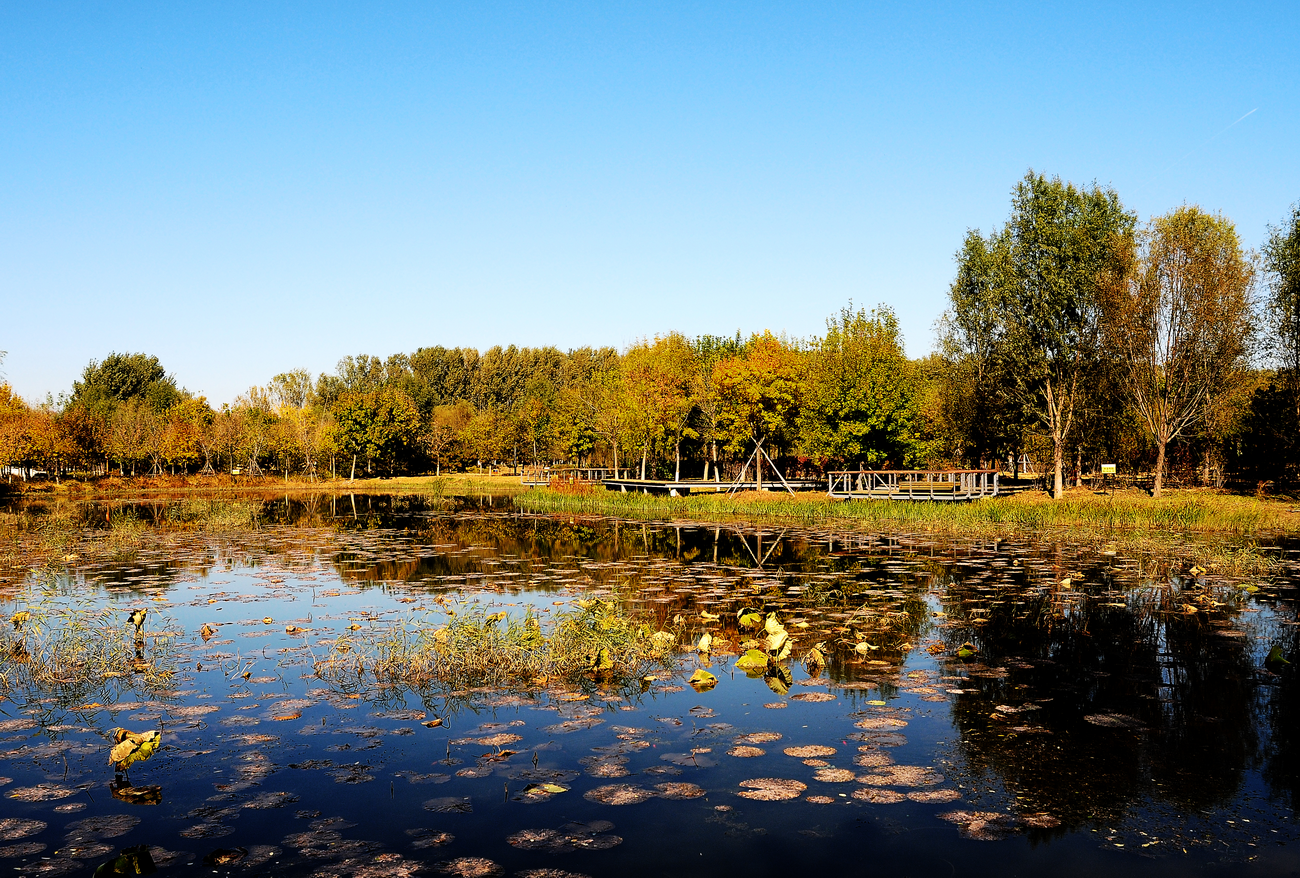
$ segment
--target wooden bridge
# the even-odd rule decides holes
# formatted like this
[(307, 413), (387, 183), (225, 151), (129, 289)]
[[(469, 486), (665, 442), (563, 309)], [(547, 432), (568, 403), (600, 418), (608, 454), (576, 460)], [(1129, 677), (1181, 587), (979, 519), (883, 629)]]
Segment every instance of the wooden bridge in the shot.
[[(603, 482), (607, 490), (618, 491), (622, 493), (667, 494), (671, 496), (687, 496), (693, 493), (715, 493), (759, 490), (761, 485), (755, 480), (742, 481), (728, 480), (661, 480), (626, 478), (605, 478)], [(786, 479), (782, 480), (765, 480), (761, 487), (786, 490), (787, 485), (790, 490), (817, 490), (823, 485), (822, 480), (802, 479)]]
[(521, 481), (525, 486), (547, 486), (554, 480), (572, 482), (597, 483), (609, 478), (630, 477), (632, 472), (630, 468), (593, 467), (530, 465), (523, 467)]
[(883, 499), (937, 501), (963, 501), (995, 496), (999, 493), (998, 470), (883, 470), (879, 471), (856, 470), (829, 472), (828, 494), (832, 497), (847, 499)]

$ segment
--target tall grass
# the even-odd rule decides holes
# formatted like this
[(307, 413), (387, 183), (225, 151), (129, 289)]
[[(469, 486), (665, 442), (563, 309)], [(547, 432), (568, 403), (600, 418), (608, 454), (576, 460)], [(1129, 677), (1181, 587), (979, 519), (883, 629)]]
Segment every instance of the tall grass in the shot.
[(554, 683), (608, 682), (621, 683), (638, 679), (656, 667), (671, 667), (675, 636), (656, 632), (643, 620), (620, 609), (617, 601), (596, 599), (580, 601), (544, 624), (530, 611), (518, 618), (472, 603), (418, 616), (403, 617), (384, 625), (339, 637), (315, 666), (316, 674), (326, 682), (348, 684), (369, 674), (379, 683), (450, 690), (484, 687), (518, 690), (538, 689)]
[(600, 491), (579, 493), (540, 489), (518, 496), (514, 503), (524, 510), (620, 515), (630, 517), (663, 517), (670, 516), (774, 518), (810, 524), (841, 522), (899, 527), (916, 525), (939, 531), (966, 532), (972, 528), (1039, 531), (1083, 527), (1087, 529), (1159, 532), (1222, 532), (1250, 536), (1259, 533), (1300, 533), (1300, 516), (1293, 505), (1284, 502), (1210, 493), (1172, 496), (1156, 499), (1132, 493), (1109, 496), (1071, 494), (1058, 502), (1036, 495), (1020, 495), (964, 502), (872, 500), (842, 501), (819, 495), (746, 492), (732, 496), (720, 494), (695, 495), (681, 498)]
[(116, 693), (126, 690), (157, 692), (171, 687), (178, 667), (178, 633), (155, 621), (145, 639), (138, 643), (121, 610), (82, 604), (65, 605), (52, 599), (40, 602), (15, 604), (15, 612), (0, 621), (0, 694), (10, 701), (40, 702), (66, 708), (92, 700), (118, 700)]

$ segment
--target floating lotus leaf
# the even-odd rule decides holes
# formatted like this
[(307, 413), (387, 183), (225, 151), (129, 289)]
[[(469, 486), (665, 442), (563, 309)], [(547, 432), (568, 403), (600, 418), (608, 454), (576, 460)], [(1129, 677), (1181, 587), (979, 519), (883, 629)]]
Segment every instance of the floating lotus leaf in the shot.
[(775, 778), (759, 778), (741, 781), (739, 785), (743, 788), (737, 795), (749, 799), (761, 801), (778, 801), (798, 798), (806, 789), (806, 785), (796, 780)]
[(109, 763), (115, 763), (118, 770), (125, 770), (131, 765), (148, 759), (157, 751), (161, 738), (161, 731), (153, 730), (142, 733), (135, 733), (119, 728), (114, 730), (116, 743), (110, 752)]
[(693, 688), (700, 692), (707, 691), (713, 688), (717, 685), (718, 680), (716, 676), (702, 669), (697, 669), (688, 681)]
[(459, 878), (493, 878), (504, 874), (504, 869), (493, 861), (479, 857), (463, 857), (439, 863), (437, 867), (439, 872)]
[(804, 745), (788, 747), (784, 749), (785, 755), (797, 758), (811, 758), (835, 755), (838, 750), (834, 747), (823, 745)]
[(631, 784), (613, 784), (595, 788), (584, 794), (584, 798), (591, 801), (609, 805), (621, 805), (638, 804), (654, 797), (655, 793), (643, 787)]
[(761, 672), (767, 669), (769, 660), (767, 654), (760, 650), (756, 649), (750, 649), (743, 654), (736, 662), (736, 667), (742, 671), (751, 672)]

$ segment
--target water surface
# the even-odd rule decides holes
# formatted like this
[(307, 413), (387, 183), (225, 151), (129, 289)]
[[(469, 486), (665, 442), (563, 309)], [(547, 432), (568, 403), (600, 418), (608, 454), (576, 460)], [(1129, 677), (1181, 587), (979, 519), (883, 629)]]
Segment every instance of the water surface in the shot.
[[(1264, 666), (1272, 645), (1296, 658), (1296, 554), (1282, 545), (1276, 574), (1234, 580), (1102, 552), (1023, 541), (937, 543), (925, 537), (522, 515), (503, 501), (349, 497), (258, 502), (236, 514), (190, 502), (79, 507), (74, 525), (92, 534), (135, 533), (116, 555), (43, 567), (6, 586), (4, 615), (32, 606), (110, 607), (129, 638), (128, 610), (148, 607), (142, 660), (176, 668), (163, 686), (130, 669), (93, 691), (72, 681), (8, 690), (0, 708), (0, 863), (20, 874), (87, 874), (125, 848), (146, 844), (161, 874), (301, 875), (508, 874), (658, 875), (715, 872), (766, 875), (825, 869), (905, 875), (1151, 874), (1292, 872), (1297, 866), (1297, 679), (1292, 665)], [(796, 638), (788, 684), (735, 671), (735, 656), (715, 654), (705, 666), (720, 678), (715, 689), (698, 693), (684, 682), (703, 662), (686, 650), (658, 680), (552, 686), (541, 691), (416, 691), (359, 680), (322, 679), (313, 670), (337, 639), (475, 599), (511, 613), (547, 613), (591, 595), (611, 597), (690, 645), (706, 630), (734, 647), (749, 636), (736, 623), (740, 608), (774, 612)], [(163, 748), (128, 774), (134, 787), (160, 787), (156, 802), (114, 798), (108, 731), (163, 729)], [(821, 643), (828, 667), (808, 668), (796, 659)]]

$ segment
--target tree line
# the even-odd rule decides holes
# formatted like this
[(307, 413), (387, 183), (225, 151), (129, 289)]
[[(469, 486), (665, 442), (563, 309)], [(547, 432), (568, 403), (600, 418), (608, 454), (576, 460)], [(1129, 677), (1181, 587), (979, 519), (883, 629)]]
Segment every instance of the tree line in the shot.
[(566, 463), (631, 470), (642, 478), (731, 477), (759, 446), (788, 474), (810, 475), (836, 469), (1032, 465), (1056, 494), (1104, 461), (1132, 473), (1149, 473), (1157, 495), (1167, 479), (1221, 485), (1227, 477), (1294, 487), (1300, 466), (1300, 204), (1274, 228), (1261, 254), (1245, 250), (1228, 218), (1185, 205), (1141, 225), (1111, 188), (1075, 185), (1030, 172), (1013, 187), (1009, 220), (987, 233), (971, 230), (958, 251), (948, 310), (939, 321), (937, 352), (909, 360), (893, 310), (846, 307), (829, 318), (824, 335), (802, 340), (771, 334), (687, 337), (673, 332), (626, 348), (421, 348), (410, 354), (345, 356), (332, 374), (282, 373), (220, 408), (181, 387), (153, 355), (117, 352), (88, 364), (67, 395), (31, 406), (0, 385), (0, 466), (63, 475), (245, 472), (324, 477), (440, 472), (491, 464)]

